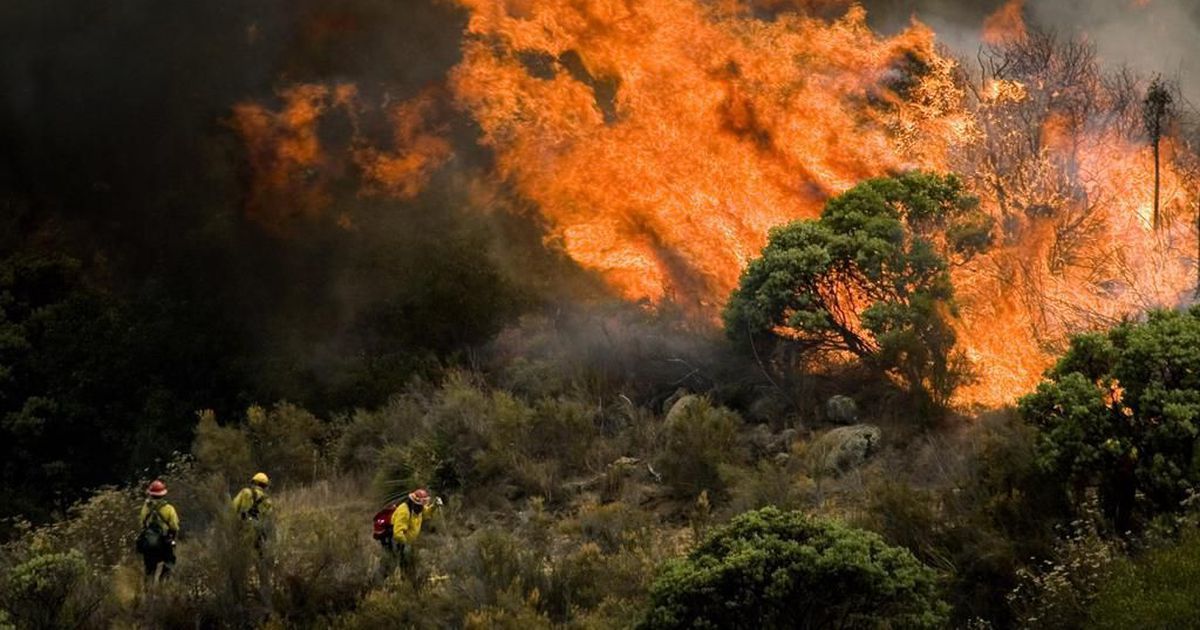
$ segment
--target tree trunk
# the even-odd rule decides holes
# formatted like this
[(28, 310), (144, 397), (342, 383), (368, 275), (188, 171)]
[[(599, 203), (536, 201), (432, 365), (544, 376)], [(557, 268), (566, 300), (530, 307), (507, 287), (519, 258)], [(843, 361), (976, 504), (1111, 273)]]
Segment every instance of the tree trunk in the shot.
[(1154, 192), (1152, 222), (1152, 226), (1154, 230), (1158, 230), (1160, 226), (1160, 189), (1161, 185), (1160, 172), (1160, 137), (1156, 136), (1153, 141), (1154, 171)]

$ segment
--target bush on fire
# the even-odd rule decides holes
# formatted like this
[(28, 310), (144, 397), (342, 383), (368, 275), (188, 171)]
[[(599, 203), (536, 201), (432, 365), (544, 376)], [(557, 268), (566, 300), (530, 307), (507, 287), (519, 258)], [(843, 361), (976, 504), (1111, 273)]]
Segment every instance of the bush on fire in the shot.
[(956, 308), (949, 271), (950, 261), (967, 259), (990, 245), (992, 221), (965, 192), (958, 177), (915, 172), (898, 177), (870, 180), (829, 201), (819, 220), (801, 220), (772, 230), (761, 257), (750, 263), (723, 314), (727, 332), (736, 342), (763, 343), (801, 352), (850, 352), (872, 367), (901, 377), (911, 392), (920, 399), (942, 405), (965, 376), (965, 360), (954, 348), (956, 338), (951, 323)]

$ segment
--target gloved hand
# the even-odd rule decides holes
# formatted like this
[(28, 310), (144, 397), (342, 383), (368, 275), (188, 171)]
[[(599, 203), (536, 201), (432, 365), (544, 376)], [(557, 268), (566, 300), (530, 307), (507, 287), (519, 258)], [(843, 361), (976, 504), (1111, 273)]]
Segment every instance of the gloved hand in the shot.
[(439, 506), (439, 507), (444, 505), (444, 503), (441, 497), (437, 497), (436, 499), (435, 497), (435, 505)]

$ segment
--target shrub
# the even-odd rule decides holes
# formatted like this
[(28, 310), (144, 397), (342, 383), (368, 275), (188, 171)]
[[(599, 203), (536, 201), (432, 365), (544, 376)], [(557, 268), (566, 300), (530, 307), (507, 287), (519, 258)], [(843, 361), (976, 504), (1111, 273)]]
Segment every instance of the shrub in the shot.
[(750, 627), (775, 628), (882, 627), (933, 628), (945, 622), (949, 607), (939, 599), (935, 572), (918, 562), (907, 550), (886, 545), (877, 535), (833, 522), (811, 518), (801, 513), (768, 508), (743, 514), (712, 533), (686, 558), (668, 563), (652, 588), (649, 610), (640, 628), (705, 628)]
[(1135, 513), (1142, 516), (1178, 511), (1181, 501), (1200, 487), (1196, 445), (1200, 432), (1200, 374), (1194, 367), (1200, 363), (1200, 307), (1185, 312), (1163, 311), (1151, 313), (1145, 323), (1125, 323), (1106, 333), (1073, 337), (1069, 350), (1049, 373), (1050, 380), (1020, 401), (1021, 414), (1038, 428), (1038, 458), (1043, 468), (1076, 488), (1097, 486), (1107, 516), (1122, 535), (1132, 526)]
[(659, 469), (665, 482), (677, 498), (692, 498), (707, 490), (710, 494), (723, 496), (726, 489), (730, 465), (742, 462), (745, 456), (737, 439), (737, 432), (742, 420), (729, 409), (713, 406), (708, 400), (697, 398), (694, 403), (673, 410), (663, 428), (663, 450), (658, 459)]
[(13, 624), (21, 628), (50, 628), (79, 627), (87, 625), (104, 600), (106, 592), (98, 575), (88, 564), (83, 554), (77, 550), (61, 552), (37, 553), (9, 569), (0, 588), (0, 609), (6, 610)]
[(273, 604), (277, 618), (287, 621), (289, 626), (312, 623), (324, 617), (352, 609), (372, 585), (374, 564), (378, 545), (366, 535), (365, 521), (371, 510), (353, 497), (346, 487), (328, 482), (318, 483), (283, 495), (277, 500), (279, 514), (275, 540), (271, 546), (271, 581), (274, 589)]
[(247, 427), (252, 446), (256, 469), (269, 469), (273, 477), (285, 483), (311, 481), (317, 478), (324, 427), (316, 417), (302, 408), (282, 402), (269, 410), (256, 406), (250, 407), (247, 412)]
[(990, 243), (991, 220), (978, 207), (978, 200), (967, 196), (958, 177), (919, 173), (869, 180), (829, 201), (818, 220), (803, 220), (773, 229), (761, 256), (747, 267), (723, 314), (728, 336), (748, 348), (758, 341), (811, 356), (815, 353), (850, 353), (867, 365), (900, 378), (919, 401), (945, 405), (956, 386), (966, 377), (965, 358), (955, 347), (955, 304), (948, 263), (976, 254)]
[(237, 427), (219, 425), (214, 410), (205, 410), (200, 413), (192, 450), (198, 468), (203, 472), (218, 474), (226, 484), (241, 482), (253, 474), (253, 458), (250, 448), (250, 443), (243, 431)]
[(116, 489), (103, 489), (72, 509), (72, 518), (64, 524), (64, 538), (79, 549), (90, 562), (97, 567), (109, 569), (119, 564), (134, 548), (134, 542), (141, 527), (137, 517), (142, 502), (129, 491)]
[(1090, 507), (1091, 518), (1082, 518), (1072, 524), (1072, 530), (1059, 544), (1052, 557), (1034, 568), (1018, 570), (1019, 584), (1010, 595), (1020, 627), (1053, 629), (1084, 626), (1088, 616), (1088, 610), (1098, 599), (1100, 586), (1106, 581), (1119, 554), (1119, 546), (1102, 537), (1096, 526), (1099, 514), (1095, 507)]
[(1200, 530), (1189, 529), (1178, 542), (1151, 550), (1139, 558), (1118, 560), (1109, 576), (1104, 580), (1089, 611), (1089, 626), (1100, 629), (1119, 629), (1143, 626), (1150, 620), (1155, 627), (1172, 628), (1192, 627), (1196, 624), (1197, 602), (1200, 602)]

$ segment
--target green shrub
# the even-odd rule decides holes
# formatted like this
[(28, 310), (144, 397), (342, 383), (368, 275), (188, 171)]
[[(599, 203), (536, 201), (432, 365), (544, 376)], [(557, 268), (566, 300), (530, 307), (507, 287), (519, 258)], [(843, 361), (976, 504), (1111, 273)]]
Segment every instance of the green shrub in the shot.
[(200, 412), (192, 449), (197, 466), (201, 472), (218, 474), (226, 484), (241, 483), (255, 472), (251, 444), (245, 433), (241, 428), (233, 426), (220, 426), (212, 409)]
[(78, 549), (64, 552), (37, 553), (9, 569), (0, 588), (0, 609), (7, 611), (12, 623), (18, 628), (51, 628), (80, 627), (93, 623), (92, 619), (104, 601), (107, 593), (98, 574), (88, 564), (83, 554)]
[(1090, 609), (1088, 627), (1100, 629), (1120, 629), (1141, 627), (1152, 621), (1153, 627), (1172, 628), (1194, 627), (1197, 622), (1198, 603), (1200, 603), (1200, 530), (1192, 529), (1186, 531), (1177, 543), (1150, 550), (1139, 558), (1118, 560), (1109, 576), (1104, 580)]
[[(945, 406), (954, 390), (967, 376), (965, 356), (957, 349), (953, 321), (957, 315), (949, 263), (977, 254), (989, 245), (992, 222), (957, 177), (914, 172), (895, 177), (867, 180), (829, 201), (818, 220), (802, 220), (772, 229), (761, 255), (747, 266), (723, 313), (727, 335), (749, 351), (756, 342), (817, 357), (828, 352), (852, 354), (868, 366), (901, 379), (919, 402)], [(864, 299), (849, 299), (848, 293)]]
[(360, 501), (351, 499), (346, 487), (325, 482), (289, 492), (277, 500), (278, 522), (271, 550), (271, 577), (275, 617), (286, 621), (289, 626), (312, 624), (320, 619), (352, 609), (372, 585), (378, 545), (367, 536), (366, 522), (372, 511)]
[(712, 533), (684, 559), (669, 562), (654, 584), (648, 612), (640, 628), (788, 628), (877, 627), (934, 628), (945, 622), (949, 608), (939, 597), (935, 572), (918, 562), (907, 550), (886, 545), (877, 535), (829, 521), (814, 519), (800, 513), (769, 508), (741, 515)]
[(269, 470), (273, 478), (285, 484), (312, 481), (318, 477), (318, 466), (324, 434), (324, 426), (314, 415), (295, 405), (281, 403), (268, 410), (257, 406), (250, 407), (247, 412), (247, 427), (251, 442), (256, 470)]
[(1093, 486), (1099, 490), (1105, 513), (1120, 535), (1137, 524), (1133, 517), (1178, 512), (1181, 501), (1200, 487), (1200, 463), (1196, 441), (1200, 438), (1200, 374), (1194, 367), (1200, 363), (1200, 306), (1186, 312), (1160, 311), (1151, 313), (1145, 323), (1124, 323), (1105, 333), (1078, 336), (1036, 392), (1020, 400), (1021, 414), (1038, 428), (1037, 452), (1043, 468), (1074, 488)]
[(737, 439), (737, 432), (742, 423), (738, 415), (727, 409), (713, 406), (708, 400), (698, 398), (695, 402), (671, 414), (663, 428), (663, 450), (658, 459), (658, 465), (664, 481), (677, 498), (693, 498), (707, 490), (711, 495), (724, 496), (730, 475), (729, 466), (744, 461), (745, 455)]

